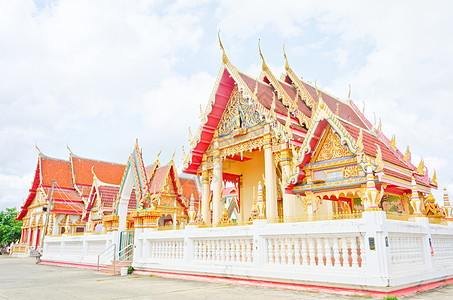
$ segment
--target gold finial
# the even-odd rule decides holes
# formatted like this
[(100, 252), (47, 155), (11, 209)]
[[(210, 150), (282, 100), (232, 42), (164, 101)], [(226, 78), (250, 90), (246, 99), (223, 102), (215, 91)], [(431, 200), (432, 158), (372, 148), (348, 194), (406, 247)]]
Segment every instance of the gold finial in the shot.
[(404, 161), (407, 163), (409, 159), (410, 154), (410, 150), (408, 145), (406, 151), (404, 158)]
[(262, 69), (265, 73), (268, 69), (268, 68), (265, 62), (260, 46), (260, 38), (258, 44), (259, 49), (259, 53), (262, 59)]
[(437, 176), (435, 168), (434, 170), (434, 175), (433, 173), (432, 183), (433, 183), (437, 186), (438, 185), (437, 182)]
[(285, 61), (285, 68), (288, 72), (289, 69), (289, 66), (285, 50), (285, 45), (283, 45), (283, 50)]
[(421, 175), (425, 175), (424, 166), (424, 162), (422, 158), (420, 162), (420, 163), (417, 169), (417, 173)]
[(35, 146), (38, 151), (39, 156), (41, 156), (41, 154), (42, 154), (40, 149), (38, 147), (36, 142), (35, 145)]
[(378, 144), (374, 144), (377, 146), (377, 152), (375, 162), (376, 168), (375, 172), (380, 172), (382, 169), (384, 165), (383, 166), (382, 154), (380, 146)]
[(228, 59), (226, 55), (225, 50), (221, 41), (220, 36), (220, 29), (218, 32), (218, 37), (220, 46), (223, 52), (222, 60), (225, 65), (228, 61)]
[(374, 122), (373, 127), (376, 128), (377, 126), (376, 120), (376, 116), (375, 112), (373, 112), (374, 118)]
[(390, 146), (395, 150), (396, 150), (396, 136), (397, 135), (393, 134), (390, 142)]
[(176, 154), (176, 149), (175, 149), (171, 159), (171, 162), (173, 162), (175, 154)]
[(363, 115), (365, 115), (365, 103), (363, 100), (362, 114)]
[(156, 158), (156, 164), (159, 163), (159, 158), (162, 152), (162, 150), (161, 148)]
[(67, 149), (69, 150), (70, 154), (71, 157), (73, 153), (72, 152), (70, 148), (68, 142), (67, 144)]
[(351, 85), (349, 84), (348, 100), (349, 103), (351, 100), (350, 98), (351, 94)]
[(364, 147), (363, 144), (363, 132), (362, 127), (359, 132), (359, 135), (356, 143), (357, 147), (358, 148), (357, 153), (361, 153), (362, 152)]
[(382, 122), (380, 117), (379, 120), (378, 130), (382, 132)]
[(200, 119), (202, 119), (204, 115), (203, 108), (202, 110), (202, 106), (200, 103)]
[(189, 125), (188, 129), (189, 133), (189, 143), (192, 143), (193, 137), (190, 127)]
[(252, 100), (258, 99), (257, 98), (258, 88), (258, 81), (259, 80), (255, 79), (256, 84), (255, 85), (255, 90), (254, 88), (253, 97), (256, 98)]

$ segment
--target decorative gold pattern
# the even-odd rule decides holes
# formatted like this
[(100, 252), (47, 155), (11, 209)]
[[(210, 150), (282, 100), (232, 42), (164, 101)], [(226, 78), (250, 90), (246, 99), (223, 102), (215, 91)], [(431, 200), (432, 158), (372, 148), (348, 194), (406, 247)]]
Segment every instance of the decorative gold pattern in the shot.
[(344, 169), (343, 173), (343, 177), (346, 178), (358, 177), (359, 175), (359, 171), (357, 165), (354, 165), (350, 166), (346, 166)]
[(265, 143), (264, 138), (260, 138), (252, 140), (246, 142), (235, 145), (230, 147), (224, 148), (220, 150), (220, 156), (223, 158), (236, 154), (244, 152), (253, 150), (254, 149), (263, 147)]
[(330, 128), (319, 151), (316, 160), (316, 162), (329, 160), (338, 158), (347, 157), (353, 155), (349, 150), (347, 146), (341, 145), (340, 141), (340, 137), (335, 133), (333, 129)]
[(219, 132), (219, 138), (230, 134), (236, 129), (243, 128), (251, 128), (258, 125), (263, 123), (263, 121), (260, 117), (259, 113), (255, 110), (241, 94), (238, 90), (237, 86), (235, 86), (232, 92), (227, 106), (220, 121), (218, 128)]

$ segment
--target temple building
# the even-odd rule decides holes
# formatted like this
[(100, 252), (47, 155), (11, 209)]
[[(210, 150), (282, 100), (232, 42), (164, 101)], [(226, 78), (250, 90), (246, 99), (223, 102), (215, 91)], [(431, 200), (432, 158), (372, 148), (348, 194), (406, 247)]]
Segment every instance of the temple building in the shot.
[[(208, 276), (234, 277), (243, 279), (352, 288), (387, 292), (453, 277), (453, 223), (452, 210), (446, 190), (441, 208), (430, 191), (437, 188), (436, 173), (430, 178), (423, 160), (413, 165), (409, 148), (403, 154), (396, 145), (396, 136), (389, 138), (381, 131), (381, 125), (370, 123), (349, 96), (343, 100), (335, 97), (297, 76), (290, 66), (284, 52), (285, 72), (277, 78), (268, 67), (260, 48), (262, 71), (258, 78), (253, 78), (233, 67), (220, 43), (223, 52), (222, 63), (207, 106), (200, 111), (200, 124), (194, 136), (189, 128), (190, 146), (187, 154), (183, 151), (183, 176), (178, 176), (173, 156), (168, 164), (161, 164), (158, 156), (153, 164), (146, 166), (137, 143), (118, 177), (106, 177), (105, 170), (94, 165), (77, 166), (78, 158), (70, 154), (70, 161), (51, 160), (40, 155), (35, 181), (20, 217), (32, 221), (24, 223), (23, 241), (29, 244), (30, 236), (39, 235), (34, 228), (39, 224), (52, 178), (57, 178), (61, 187), (72, 193), (78, 209), (58, 214), (45, 239), (42, 259), (46, 261), (88, 265), (115, 271), (118, 266), (132, 265), (139, 272), (153, 271)], [(83, 235), (78, 233), (79, 224), (85, 224)]]
[[(83, 233), (85, 229), (85, 222), (81, 216), (88, 201), (93, 180), (92, 171), (97, 170), (99, 178), (112, 184), (118, 184), (124, 171), (124, 165), (105, 162), (83, 158), (76, 156), (69, 150), (69, 161), (49, 157), (43, 154), (38, 150), (38, 161), (30, 192), (23, 205), (17, 219), (23, 221), (22, 232), (20, 243), (28, 244), (31, 249), (41, 248), (41, 242), (49, 200), (52, 194), (52, 207), (50, 207), (50, 216), (47, 230), (47, 234), (57, 235)], [(53, 195), (51, 192), (52, 188), (52, 181), (55, 181)]]
[[(222, 187), (227, 181), (238, 186), (238, 224), (245, 224), (251, 213), (256, 190), (262, 184), (266, 210), (266, 219), (273, 221), (294, 221), (317, 215), (350, 214), (362, 211), (368, 207), (362, 200), (366, 191), (367, 177), (367, 167), (371, 167), (374, 183), (382, 195), (376, 208), (390, 210), (408, 215), (413, 213), (414, 208), (409, 205), (413, 179), (422, 200), (422, 206), (433, 188), (437, 189), (436, 174), (431, 180), (428, 176), (428, 170), (422, 160), (417, 168), (412, 163), (409, 148), (403, 156), (396, 146), (395, 135), (390, 140), (381, 130), (381, 126), (371, 124), (350, 98), (342, 100), (320, 90), (314, 85), (298, 77), (286, 61), (285, 72), (278, 80), (268, 67), (260, 51), (262, 62), (262, 73), (257, 80), (236, 69), (231, 63), (224, 52), (222, 65), (207, 107), (201, 114), (202, 121), (196, 134), (190, 139), (190, 153), (184, 156), (184, 172), (200, 176), (202, 183), (202, 221), (216, 226), (222, 217)], [(212, 205), (207, 204), (212, 191)]]

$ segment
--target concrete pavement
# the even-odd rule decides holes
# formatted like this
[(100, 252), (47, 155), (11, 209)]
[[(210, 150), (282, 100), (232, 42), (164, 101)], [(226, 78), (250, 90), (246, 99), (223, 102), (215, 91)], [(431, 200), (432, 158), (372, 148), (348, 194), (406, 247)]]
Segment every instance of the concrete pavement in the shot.
[[(329, 299), (357, 299), (357, 297), (265, 288), (250, 286), (176, 279), (167, 278), (131, 275), (123, 277), (98, 274), (95, 270), (63, 267), (48, 265), (37, 265), (34, 258), (13, 258), (2, 255), (0, 259), (0, 299), (112, 299), (213, 299), (217, 300), (238, 299), (258, 300), (269, 299), (314, 299), (318, 300)], [(453, 299), (453, 286), (449, 285), (425, 292), (406, 297), (403, 299)]]

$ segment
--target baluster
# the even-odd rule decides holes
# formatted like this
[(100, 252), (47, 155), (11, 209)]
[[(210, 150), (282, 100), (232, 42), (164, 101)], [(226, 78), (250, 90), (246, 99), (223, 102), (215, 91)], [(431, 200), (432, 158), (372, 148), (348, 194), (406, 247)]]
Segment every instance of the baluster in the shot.
[(337, 267), (341, 267), (340, 260), (339, 240), (339, 238), (338, 237), (334, 237), (333, 240), (333, 246), (334, 266)]
[(231, 260), (230, 244), (230, 240), (228, 239), (229, 240), (225, 240), (225, 258), (226, 262), (230, 262)]
[(207, 260), (207, 251), (206, 246), (207, 248), (206, 242), (205, 240), (201, 240), (202, 246), (202, 259), (203, 261)]
[(220, 260), (221, 262), (225, 262), (226, 261), (225, 250), (226, 246), (225, 248), (225, 240), (220, 240)]
[(219, 240), (214, 240), (213, 242), (213, 246), (215, 250), (215, 260), (216, 262), (220, 261), (220, 253)]
[(315, 253), (315, 257), (316, 265), (318, 266), (323, 265), (323, 256), (322, 249), (321, 238), (314, 238), (315, 242), (314, 247)]
[(275, 263), (281, 264), (282, 262), (282, 245), (281, 240), (280, 238), (276, 238), (275, 241)]
[(325, 237), (324, 240), (325, 253), (326, 259), (325, 266), (328, 267), (333, 266), (332, 255), (330, 239), (330, 237)]
[(295, 244), (294, 238), (290, 238), (288, 239), (289, 241), (289, 264), (294, 265), (296, 262), (295, 251), (294, 246), (295, 248), (294, 242)]
[(241, 247), (241, 260), (239, 260), (243, 263), (247, 262), (246, 261), (246, 259), (245, 255), (246, 257), (245, 243), (245, 239), (241, 239), (240, 241)]
[(267, 238), (268, 252), (268, 262), (269, 264), (273, 264), (274, 262), (273, 244), (273, 239), (271, 238)]
[(315, 256), (315, 247), (314, 238), (310, 237), (309, 240), (309, 264), (310, 266), (314, 266), (316, 265)]
[(361, 263), (361, 268), (363, 268), (366, 264), (365, 250), (364, 239), (361, 235), (359, 238), (360, 253)]
[(233, 240), (235, 241), (235, 250), (236, 248), (235, 257), (235, 262), (240, 262), (240, 240), (238, 239)]
[(250, 249), (252, 249), (251, 240), (247, 240), (246, 243), (246, 261), (247, 263), (251, 263), (252, 250)]
[(300, 240), (299, 238), (295, 238), (294, 241), (294, 253), (295, 251), (294, 264), (297, 265), (301, 265), (301, 261), (300, 244)]
[(308, 266), (309, 265), (308, 256), (307, 242), (307, 238), (305, 237), (301, 237), (301, 245), (302, 261), (302, 265)]
[(348, 244), (347, 237), (343, 237), (341, 238), (342, 242), (342, 253), (343, 263), (343, 267), (349, 266), (349, 261)]

